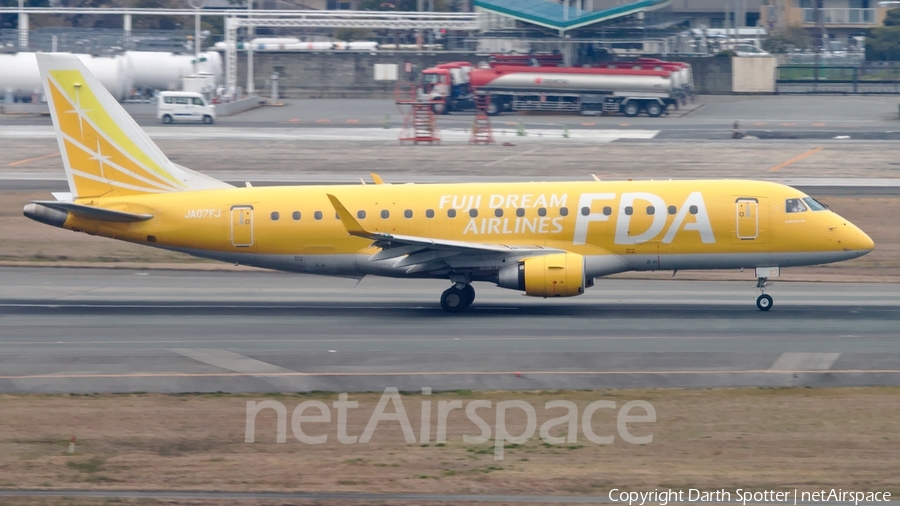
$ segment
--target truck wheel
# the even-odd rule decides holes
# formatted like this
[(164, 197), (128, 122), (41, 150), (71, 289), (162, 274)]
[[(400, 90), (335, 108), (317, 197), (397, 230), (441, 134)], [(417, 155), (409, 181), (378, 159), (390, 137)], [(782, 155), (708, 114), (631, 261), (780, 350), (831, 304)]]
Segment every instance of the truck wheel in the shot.
[(170, 124), (174, 121), (173, 120), (172, 116), (168, 115), (164, 115), (162, 119), (162, 122), (165, 124)]
[(444, 102), (438, 102), (433, 104), (432, 105), (432, 109), (433, 113), (438, 114), (447, 114), (449, 111), (449, 109)]
[(633, 117), (637, 116), (640, 112), (640, 105), (635, 101), (630, 101), (624, 105), (621, 109), (624, 115), (629, 117)]
[(206, 124), (212, 124), (215, 122), (214, 121), (213, 117), (209, 115), (205, 115), (203, 118), (203, 123)]
[(664, 109), (662, 107), (658, 102), (648, 102), (646, 105), (646, 111), (649, 117), (657, 117), (661, 115)]
[(496, 116), (500, 114), (500, 105), (495, 102), (496, 101), (491, 101), (491, 102), (487, 104), (486, 113), (491, 116)]

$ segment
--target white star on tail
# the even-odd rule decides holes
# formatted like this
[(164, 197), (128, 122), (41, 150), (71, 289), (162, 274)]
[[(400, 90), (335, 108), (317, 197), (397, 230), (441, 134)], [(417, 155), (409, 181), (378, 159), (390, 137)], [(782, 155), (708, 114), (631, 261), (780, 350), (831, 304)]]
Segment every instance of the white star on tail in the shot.
[(102, 155), (100, 144), (98, 138), (96, 152), (90, 152), (90, 159), (98, 161), (99, 164), (100, 176), (105, 179), (105, 175), (103, 167), (104, 162), (108, 163), (111, 157)]
[(73, 113), (78, 115), (81, 134), (81, 140), (84, 140), (83, 124), (86, 113), (92, 111), (88, 109), (83, 109), (80, 103), (80, 96), (79, 89), (77, 86), (75, 89), (76, 100), (76, 104), (71, 104), (73, 108), (65, 112), (69, 114)]

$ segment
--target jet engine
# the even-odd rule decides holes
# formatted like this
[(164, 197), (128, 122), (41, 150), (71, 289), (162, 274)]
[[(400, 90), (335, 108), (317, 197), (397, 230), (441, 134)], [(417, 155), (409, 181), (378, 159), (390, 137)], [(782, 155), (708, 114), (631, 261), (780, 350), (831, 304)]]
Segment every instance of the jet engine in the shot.
[(526, 295), (538, 297), (567, 297), (581, 295), (584, 291), (586, 285), (584, 263), (584, 256), (573, 253), (556, 253), (525, 258), (516, 264), (503, 268), (499, 273), (498, 286), (506, 288), (524, 291)]

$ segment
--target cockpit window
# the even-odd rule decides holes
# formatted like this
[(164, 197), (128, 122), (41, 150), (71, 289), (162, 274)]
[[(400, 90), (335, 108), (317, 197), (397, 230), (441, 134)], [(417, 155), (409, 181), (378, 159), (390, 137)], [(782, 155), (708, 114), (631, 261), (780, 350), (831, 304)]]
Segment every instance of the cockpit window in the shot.
[(811, 197), (806, 197), (802, 199), (806, 204), (810, 210), (815, 211), (820, 211), (828, 209), (827, 206), (819, 202)]
[(786, 213), (793, 213), (804, 212), (808, 209), (801, 199), (798, 198), (786, 199)]

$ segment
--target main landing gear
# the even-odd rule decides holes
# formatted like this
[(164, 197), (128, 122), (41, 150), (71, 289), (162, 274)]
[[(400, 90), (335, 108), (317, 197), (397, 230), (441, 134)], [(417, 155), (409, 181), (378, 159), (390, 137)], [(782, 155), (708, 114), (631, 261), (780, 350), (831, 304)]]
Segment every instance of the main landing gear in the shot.
[(468, 283), (455, 283), (452, 287), (443, 292), (440, 299), (441, 307), (448, 312), (459, 312), (465, 309), (471, 305), (475, 298), (475, 289)]
[(764, 277), (758, 277), (757, 288), (761, 291), (761, 295), (757, 298), (756, 304), (759, 310), (763, 311), (767, 311), (772, 308), (773, 302), (773, 298), (769, 295), (765, 293), (765, 289), (768, 285), (768, 278)]

